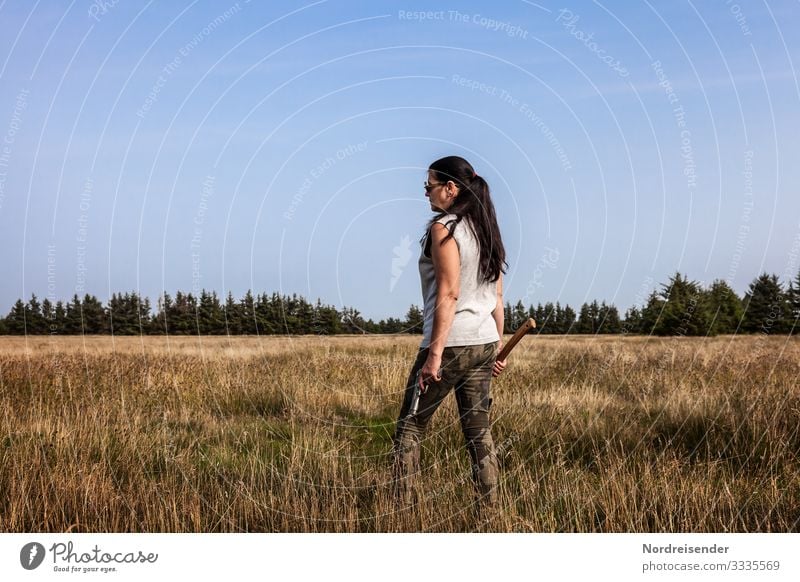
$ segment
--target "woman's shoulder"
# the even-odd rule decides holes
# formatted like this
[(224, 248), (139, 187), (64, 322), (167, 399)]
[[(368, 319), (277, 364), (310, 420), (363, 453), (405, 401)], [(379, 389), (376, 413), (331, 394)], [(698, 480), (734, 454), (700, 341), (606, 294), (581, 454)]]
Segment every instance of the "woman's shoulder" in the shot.
[(441, 216), (434, 221), (442, 224), (447, 226), (451, 223), (456, 221), (459, 217), (455, 214), (451, 213), (448, 213)]
[(470, 220), (468, 216), (462, 216), (459, 221), (456, 214), (450, 213), (436, 219), (433, 223), (437, 222), (445, 226), (446, 229), (451, 232), (453, 237), (457, 242), (460, 250), (465, 243), (473, 248), (477, 243), (471, 228)]
[[(442, 224), (455, 233), (467, 233), (470, 231), (469, 216), (462, 216), (460, 221), (458, 215), (453, 213), (449, 213), (435, 220), (437, 222)], [(456, 227), (453, 227), (454, 223)]]
[[(459, 221), (457, 214), (448, 214), (436, 220), (436, 221), (442, 224), (452, 231), (454, 235), (459, 237), (468, 236), (471, 234), (471, 229), (470, 218), (467, 216), (462, 216)], [(456, 227), (452, 227), (454, 223)]]
[(461, 230), (457, 227), (461, 224), (457, 221), (458, 217), (456, 214), (445, 214), (435, 218), (428, 225), (425, 236), (430, 236), (434, 225), (441, 224), (447, 231), (455, 233)]

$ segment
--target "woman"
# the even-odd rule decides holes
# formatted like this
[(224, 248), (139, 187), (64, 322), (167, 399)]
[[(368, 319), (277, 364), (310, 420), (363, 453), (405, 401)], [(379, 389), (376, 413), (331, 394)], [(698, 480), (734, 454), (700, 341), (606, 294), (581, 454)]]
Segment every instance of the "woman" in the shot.
[[(491, 377), (497, 377), (504, 369), (507, 362), (494, 360), (501, 349), (504, 314), (502, 293), (505, 253), (487, 183), (464, 158), (450, 155), (430, 165), (425, 190), (432, 209), (438, 213), (429, 221), (422, 243), (419, 265), (424, 305), (423, 339), (415, 362), (409, 375), (394, 438), (395, 481), (398, 493), (406, 498), (419, 468), (420, 441), (433, 414), (452, 387), (455, 391), (462, 429), (472, 464), (472, 473), (480, 501), (491, 505), (497, 501), (497, 464), (489, 421)], [(411, 408), (417, 382), (422, 390), (415, 414)]]

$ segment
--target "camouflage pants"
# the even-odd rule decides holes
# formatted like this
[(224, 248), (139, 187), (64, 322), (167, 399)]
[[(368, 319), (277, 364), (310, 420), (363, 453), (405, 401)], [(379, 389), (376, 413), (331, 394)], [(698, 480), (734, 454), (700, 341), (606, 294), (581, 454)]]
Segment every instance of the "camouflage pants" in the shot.
[(407, 500), (419, 470), (420, 444), (432, 416), (450, 390), (454, 388), (461, 426), (472, 465), (472, 476), (481, 502), (495, 504), (497, 497), (498, 466), (490, 428), (489, 410), (492, 402), (490, 395), (491, 372), (498, 350), (498, 342), (477, 345), (448, 347), (443, 350), (441, 380), (430, 383), (426, 392), (420, 397), (418, 411), (414, 417), (407, 418), (412, 399), (416, 373), (424, 365), (430, 349), (424, 348), (419, 351), (406, 383), (404, 397), (394, 437), (394, 473), (395, 495)]

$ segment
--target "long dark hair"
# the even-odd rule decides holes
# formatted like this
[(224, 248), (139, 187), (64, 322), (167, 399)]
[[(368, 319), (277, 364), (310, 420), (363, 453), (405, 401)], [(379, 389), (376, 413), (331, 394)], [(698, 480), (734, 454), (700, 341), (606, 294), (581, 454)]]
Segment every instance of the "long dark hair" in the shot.
[(470, 163), (460, 156), (448, 156), (435, 161), (429, 167), (438, 182), (453, 181), (459, 188), (459, 193), (454, 202), (446, 211), (441, 211), (430, 220), (426, 227), (426, 233), (435, 221), (448, 214), (454, 214), (458, 217), (449, 224), (449, 232), (442, 244), (453, 236), (454, 228), (467, 216), (467, 223), (479, 244), (480, 254), (480, 274), (484, 282), (495, 282), (507, 268), (506, 255), (497, 221), (494, 207), (487, 182), (481, 176), (477, 175)]

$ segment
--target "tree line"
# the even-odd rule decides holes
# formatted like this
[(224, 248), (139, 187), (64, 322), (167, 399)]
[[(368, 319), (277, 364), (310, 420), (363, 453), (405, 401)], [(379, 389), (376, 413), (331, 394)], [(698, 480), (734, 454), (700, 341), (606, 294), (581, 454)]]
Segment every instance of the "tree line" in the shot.
[[(294, 294), (290, 296), (276, 293), (255, 295), (249, 290), (239, 301), (229, 292), (223, 304), (214, 291), (202, 290), (198, 296), (177, 291), (174, 298), (166, 292), (159, 296), (154, 310), (149, 299), (136, 293), (114, 293), (105, 307), (94, 295), (86, 294), (80, 299), (76, 293), (69, 302), (58, 301), (54, 304), (47, 297), (40, 302), (34, 293), (26, 303), (18, 299), (6, 317), (0, 319), (0, 334), (103, 334), (130, 335), (153, 334), (195, 335), (348, 334), (397, 333), (418, 334), (422, 332), (423, 311), (412, 304), (403, 319), (391, 317), (376, 323), (351, 307), (336, 308), (318, 301), (313, 304)], [(677, 272), (657, 291), (653, 289), (644, 305), (630, 307), (622, 317), (614, 305), (595, 301), (583, 304), (577, 313), (570, 305), (549, 302), (527, 307), (520, 300), (515, 305), (505, 304), (505, 333), (512, 333), (527, 318), (532, 317), (538, 322), (534, 334), (641, 334), (698, 336), (740, 333), (797, 334), (800, 315), (800, 273), (784, 287), (777, 275), (764, 273), (752, 281), (742, 299), (724, 280), (716, 280), (707, 288)]]

